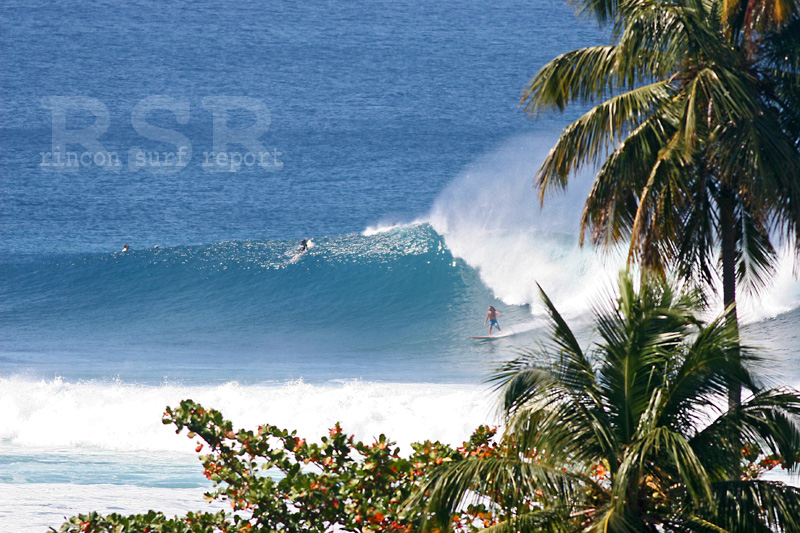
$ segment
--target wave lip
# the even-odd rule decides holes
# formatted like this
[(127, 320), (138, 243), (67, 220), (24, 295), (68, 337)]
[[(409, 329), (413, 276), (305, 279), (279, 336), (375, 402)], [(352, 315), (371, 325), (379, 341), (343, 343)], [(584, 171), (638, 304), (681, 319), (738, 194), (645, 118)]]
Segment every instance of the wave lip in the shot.
[(539, 305), (539, 284), (547, 292), (565, 314), (578, 315), (586, 313), (594, 302), (613, 288), (620, 266), (624, 265), (624, 258), (618, 254), (597, 254), (594, 250), (580, 248), (578, 244), (578, 218), (582, 209), (584, 185), (579, 181), (566, 195), (547, 199), (543, 209), (539, 209), (539, 200), (533, 186), (533, 177), (551, 144), (551, 140), (528, 136), (511, 140), (466, 168), (437, 198), (429, 217), (431, 225), (443, 238), (450, 252), (478, 271), (482, 282), (487, 285), (497, 298), (509, 305)]
[[(497, 298), (509, 305), (539, 305), (538, 283), (545, 290), (562, 313), (573, 316), (586, 315), (595, 304), (606, 301), (615, 291), (618, 272), (626, 267), (626, 246), (607, 251), (579, 247), (580, 217), (594, 177), (586, 173), (572, 177), (568, 188), (563, 194), (546, 196), (542, 209), (533, 178), (556, 139), (529, 135), (511, 139), (464, 169), (437, 198), (428, 219), (438, 234), (442, 236), (450, 252), (478, 271), (481, 280)], [(740, 291), (739, 305), (743, 322), (755, 322), (800, 307), (800, 283), (795, 276), (794, 253), (785, 247), (781, 252), (775, 277), (768, 287), (756, 295)], [(722, 302), (713, 302), (713, 309), (722, 311)]]
[(422, 225), (427, 223), (428, 219), (418, 219), (411, 222), (402, 222), (394, 221), (390, 222), (386, 221), (379, 222), (373, 225), (367, 226), (360, 234), (366, 237), (370, 237), (378, 234), (402, 230)]

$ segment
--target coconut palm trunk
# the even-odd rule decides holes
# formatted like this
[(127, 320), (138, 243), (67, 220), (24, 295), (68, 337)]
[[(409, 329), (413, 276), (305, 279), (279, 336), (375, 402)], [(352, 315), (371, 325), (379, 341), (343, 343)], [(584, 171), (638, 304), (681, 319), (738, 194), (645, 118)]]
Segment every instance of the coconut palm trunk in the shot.
[[(738, 314), (736, 306), (736, 236), (734, 195), (728, 186), (723, 185), (720, 192), (719, 204), (720, 218), (719, 229), (720, 227), (723, 298), (724, 306), (727, 312), (726, 319), (728, 325), (737, 338), (739, 329), (738, 322)], [(729, 408), (734, 408), (739, 406), (741, 399), (741, 386), (736, 382), (730, 388), (728, 398)], [(738, 358), (739, 352), (738, 348), (732, 356)]]

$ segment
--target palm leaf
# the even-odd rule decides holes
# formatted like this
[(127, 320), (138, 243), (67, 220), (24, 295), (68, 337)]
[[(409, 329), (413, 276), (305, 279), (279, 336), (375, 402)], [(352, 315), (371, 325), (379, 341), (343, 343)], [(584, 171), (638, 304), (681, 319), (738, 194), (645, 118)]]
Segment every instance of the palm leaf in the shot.
[(553, 185), (564, 188), (569, 177), (577, 167), (596, 161), (607, 153), (625, 132), (638, 126), (657, 108), (670, 100), (670, 82), (661, 81), (635, 89), (609, 99), (603, 103), (594, 107), (566, 128), (546, 158), (536, 177), (536, 182), (542, 201), (544, 193)]
[[(406, 504), (407, 509), (424, 509), (441, 525), (448, 524), (451, 516), (461, 507), (472, 501), (478, 503), (488, 498), (495, 506), (519, 504), (528, 499), (539, 490), (545, 493), (558, 509), (572, 509), (572, 502), (578, 501), (581, 488), (591, 481), (581, 476), (565, 472), (560, 468), (555, 468), (508, 457), (493, 458), (471, 458), (458, 462), (444, 465), (432, 473), (424, 484), (420, 487)], [(517, 495), (518, 502), (497, 502), (491, 498), (499, 494), (508, 495)]]
[(716, 512), (707, 512), (706, 516), (715, 523), (729, 531), (738, 532), (800, 532), (800, 489), (777, 482), (763, 481), (730, 481), (711, 484), (716, 508)]

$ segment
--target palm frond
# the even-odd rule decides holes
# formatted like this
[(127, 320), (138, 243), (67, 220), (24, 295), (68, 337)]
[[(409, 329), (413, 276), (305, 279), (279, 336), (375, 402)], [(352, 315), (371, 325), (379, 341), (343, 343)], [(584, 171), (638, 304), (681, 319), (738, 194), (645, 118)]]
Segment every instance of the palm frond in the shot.
[(618, 242), (624, 237), (630, 235), (638, 206), (639, 192), (644, 185), (662, 149), (676, 130), (676, 123), (671, 119), (671, 114), (663, 111), (654, 114), (628, 134), (626, 138), (606, 160), (600, 169), (587, 199), (581, 220), (581, 245), (587, 232), (591, 232), (593, 244), (607, 246)]
[(625, 502), (629, 502), (626, 492), (635, 483), (634, 479), (643, 477), (643, 472), (653, 463), (657, 463), (661, 460), (667, 460), (672, 467), (676, 469), (683, 485), (694, 503), (703, 506), (713, 506), (710, 478), (703, 464), (687, 440), (681, 435), (663, 426), (646, 427), (627, 451), (612, 489), (612, 498), (620, 509), (624, 509)]
[(736, 408), (726, 411), (691, 439), (691, 446), (706, 458), (706, 463), (727, 472), (739, 467), (731, 461), (738, 461), (739, 453), (733, 446), (742, 446), (750, 444), (781, 456), (785, 468), (796, 469), (800, 463), (800, 395), (795, 391), (783, 389), (770, 389), (759, 392)]
[[(574, 502), (580, 501), (578, 492), (590, 482), (587, 478), (566, 472), (559, 468), (550, 467), (515, 458), (470, 458), (463, 461), (443, 465), (432, 473), (406, 504), (407, 509), (425, 509), (440, 525), (446, 525), (455, 511), (471, 502), (479, 503), (488, 499), (495, 506), (516, 507), (527, 501), (539, 490), (548, 495), (550, 501), (558, 509), (572, 510)], [(517, 501), (497, 501), (492, 498), (501, 495), (517, 495)]]
[(612, 470), (616, 470), (618, 463), (619, 445), (604, 413), (600, 410), (590, 408), (575, 402), (567, 395), (561, 395), (561, 401), (552, 403), (546, 408), (538, 408), (518, 413), (510, 420), (505, 436), (512, 443), (511, 448), (538, 458), (545, 458), (551, 462), (559, 462), (564, 465), (607, 462)]
[(575, 525), (575, 521), (566, 510), (556, 508), (552, 509), (538, 509), (509, 519), (498, 524), (493, 525), (482, 530), (485, 533), (577, 533), (581, 530)]
[(730, 481), (713, 483), (711, 488), (717, 512), (706, 512), (705, 517), (729, 531), (738, 532), (793, 532), (800, 531), (800, 489), (779, 482), (763, 481)]
[(751, 359), (749, 350), (739, 345), (737, 332), (731, 328), (729, 323), (723, 316), (702, 327), (696, 332), (693, 342), (686, 348), (681, 357), (677, 357), (670, 362), (669, 375), (669, 385), (661, 422), (672, 427), (679, 427), (688, 434), (694, 434), (704, 423), (705, 418), (709, 413), (719, 412), (719, 405), (732, 385), (738, 384), (753, 389), (755, 385), (742, 363)]
[(736, 255), (737, 269), (737, 282), (754, 294), (766, 287), (775, 272), (778, 262), (777, 252), (772, 244), (768, 230), (764, 224), (765, 215), (746, 205), (741, 205), (736, 213), (737, 225), (737, 240), (739, 244)]
[(569, 0), (578, 10), (578, 14), (588, 15), (594, 17), (598, 23), (602, 25), (614, 18), (618, 10), (619, 0)]
[(534, 116), (546, 109), (554, 107), (563, 111), (570, 102), (583, 101), (602, 97), (619, 88), (619, 82), (615, 73), (617, 48), (613, 46), (593, 46), (565, 53), (548, 62), (531, 80), (522, 93), (521, 102), (526, 112)]
[(630, 130), (638, 126), (658, 108), (670, 101), (670, 82), (662, 81), (640, 87), (611, 98), (594, 107), (566, 128), (544, 161), (535, 179), (542, 200), (545, 193), (553, 186), (565, 188), (568, 179), (575, 169), (606, 155), (619, 139)]

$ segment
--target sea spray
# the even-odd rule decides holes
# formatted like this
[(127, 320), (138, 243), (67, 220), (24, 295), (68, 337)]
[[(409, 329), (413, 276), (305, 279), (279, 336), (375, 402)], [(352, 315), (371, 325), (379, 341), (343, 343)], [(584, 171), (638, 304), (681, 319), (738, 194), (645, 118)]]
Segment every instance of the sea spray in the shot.
[[(588, 241), (583, 249), (579, 246), (580, 218), (593, 178), (589, 171), (572, 177), (566, 191), (546, 194), (541, 208), (539, 193), (534, 186), (534, 177), (556, 139), (552, 137), (528, 135), (510, 139), (466, 167), (437, 197), (429, 217), (430, 224), (444, 239), (450, 253), (478, 270), (481, 280), (497, 298), (510, 305), (538, 304), (539, 300), (537, 283), (546, 291), (562, 313), (571, 316), (583, 315), (614, 291), (618, 272), (626, 266), (626, 243), (622, 242), (612, 250), (597, 250)], [(776, 273), (765, 289), (757, 293), (740, 291), (739, 305), (742, 322), (751, 323), (788, 311), (800, 305), (800, 287), (795, 268), (796, 253), (786, 244), (779, 249)], [(710, 302), (714, 314), (721, 312), (722, 304), (712, 295)], [(715, 279), (714, 291), (721, 294), (721, 283)], [(542, 310), (534, 305), (534, 313)]]
[[(780, 243), (777, 249), (777, 258), (774, 272), (767, 279), (766, 287), (760, 288), (739, 288), (737, 295), (737, 305), (740, 322), (751, 324), (765, 319), (772, 318), (797, 308), (800, 304), (800, 282), (797, 275), (797, 252), (794, 246), (786, 243)], [(716, 309), (723, 309), (721, 277), (717, 276), (714, 280), (714, 292), (710, 302), (712, 307)]]
[(451, 253), (479, 271), (481, 280), (491, 289), (497, 298), (510, 305), (539, 304), (538, 284), (554, 299), (562, 312), (573, 315), (585, 313), (601, 292), (611, 286), (623, 262), (620, 253), (598, 254), (589, 247), (581, 249), (578, 244), (579, 218), (590, 179), (583, 177), (576, 179), (566, 193), (547, 197), (542, 210), (533, 183), (535, 173), (552, 143), (552, 139), (526, 136), (512, 139), (467, 167), (437, 198), (430, 215), (430, 223), (444, 239)]

